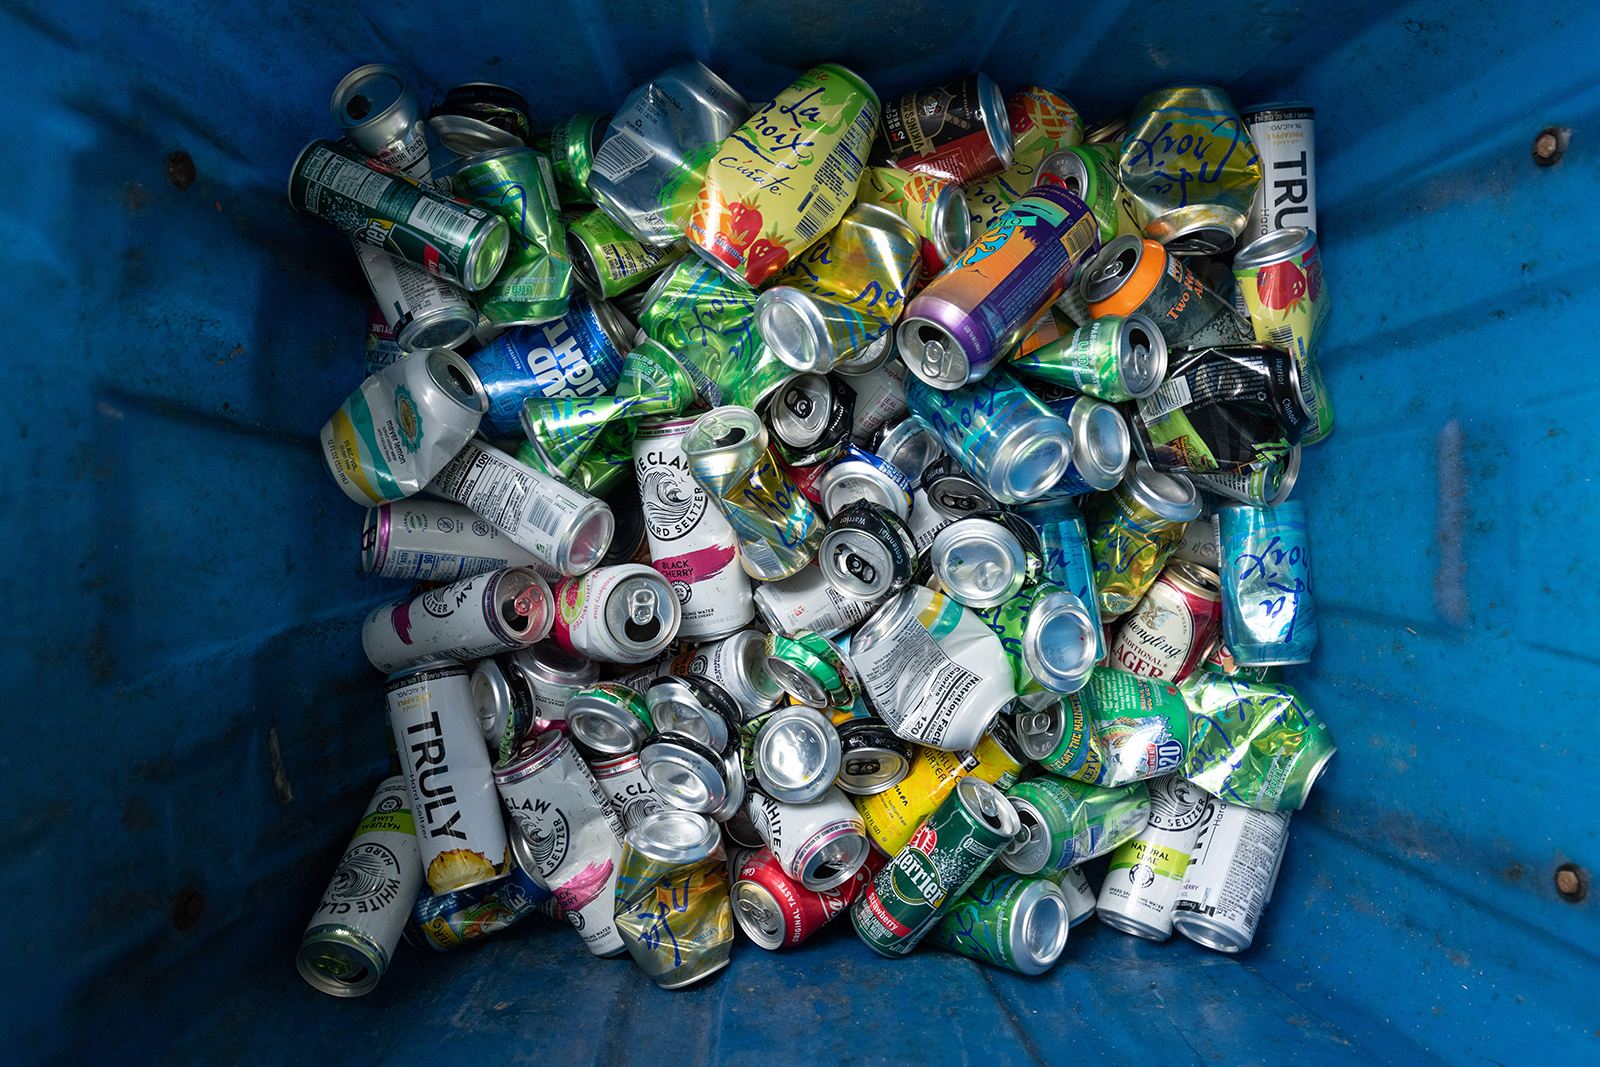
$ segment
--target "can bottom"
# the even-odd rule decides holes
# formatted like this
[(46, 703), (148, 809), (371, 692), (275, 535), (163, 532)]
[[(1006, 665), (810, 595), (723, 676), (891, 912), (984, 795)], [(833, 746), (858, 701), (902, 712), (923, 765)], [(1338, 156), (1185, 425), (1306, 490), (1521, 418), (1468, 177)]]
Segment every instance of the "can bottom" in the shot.
[(386, 969), (386, 960), (380, 949), (357, 932), (347, 927), (332, 925), (307, 931), (296, 957), (296, 966), (302, 977), (316, 989), (334, 996), (351, 997), (363, 995), (375, 988)]
[[(1169, 939), (1173, 931), (1170, 925), (1165, 929), (1153, 925), (1119, 913), (1097, 909), (1092, 913), (1097, 915), (1101, 923), (1121, 932), (1159, 943)], [(1085, 913), (1079, 920), (1086, 919), (1089, 913)]]
[(1237, 953), (1250, 946), (1254, 937), (1244, 937), (1237, 931), (1207, 918), (1180, 915), (1174, 917), (1174, 927), (1176, 931), (1203, 946), (1225, 953)]

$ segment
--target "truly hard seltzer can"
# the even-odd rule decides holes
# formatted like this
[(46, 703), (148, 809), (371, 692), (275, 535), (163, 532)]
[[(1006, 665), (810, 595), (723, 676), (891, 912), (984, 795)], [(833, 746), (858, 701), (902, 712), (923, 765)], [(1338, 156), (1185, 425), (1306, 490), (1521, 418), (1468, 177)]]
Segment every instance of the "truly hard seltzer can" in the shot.
[(463, 290), (384, 250), (352, 238), (352, 243), (376, 301), (399, 345), (405, 351), (433, 348), (456, 348), (475, 333), (479, 315)]
[(405, 778), (398, 776), (385, 779), (369, 803), (351, 841), (303, 935), (296, 962), (300, 974), (312, 987), (337, 996), (359, 996), (372, 990), (387, 969), (424, 878)]
[(647, 817), (667, 807), (642, 773), (638, 754), (626, 753), (612, 758), (590, 761), (589, 765), (597, 783), (608, 798), (625, 831), (632, 829)]
[(476, 433), (489, 404), (479, 379), (462, 359), (446, 349), (417, 351), (369, 376), (338, 408), (320, 430), (323, 458), (333, 479), (351, 500), (366, 506), (416, 495)]
[(681, 619), (680, 603), (668, 581), (653, 569), (636, 563), (597, 568), (579, 577), (564, 579), (553, 590), (556, 607), (553, 631), (556, 642), (569, 651), (614, 663), (644, 663), (662, 652), (677, 635)]
[(1249, 219), (1240, 241), (1241, 245), (1279, 229), (1295, 226), (1317, 231), (1315, 148), (1315, 109), (1299, 102), (1261, 104), (1240, 109), (1240, 116), (1260, 157), (1262, 179), (1251, 205)]
[(752, 942), (767, 950), (800, 944), (845, 910), (870, 884), (887, 859), (879, 853), (871, 850), (863, 864), (848, 881), (828, 890), (811, 891), (789, 876), (768, 846), (757, 849), (734, 849), (729, 855), (729, 869), (734, 878), (731, 894), (735, 920)]
[(1123, 620), (1111, 648), (1112, 667), (1146, 677), (1175, 682), (1187, 677), (1204, 658), (1221, 623), (1222, 609), (1217, 574), (1193, 564), (1173, 560), (1164, 568), (1142, 600)]
[(763, 621), (773, 632), (791, 635), (801, 630), (810, 630), (831, 638), (843, 633), (864, 619), (875, 606), (873, 602), (856, 600), (839, 592), (819, 566), (808, 566), (787, 578), (758, 584), (754, 591), (754, 601)]
[(1290, 811), (1267, 812), (1213, 798), (1208, 802), (1174, 907), (1173, 928), (1195, 942), (1225, 953), (1238, 953), (1251, 945), (1264, 907), (1270, 901), (1286, 845)]
[(532, 554), (511, 540), (507, 534), (462, 505), (419, 497), (380, 505), (368, 509), (361, 535), (362, 570), (380, 577), (437, 582), (449, 582), (510, 567), (529, 567), (537, 562)]
[(425, 127), (417, 94), (399, 70), (386, 64), (367, 64), (351, 72), (337, 84), (330, 102), (330, 110), (334, 121), (351, 144), (367, 156), (373, 169), (401, 174), (420, 183), (429, 183), (431, 176)]
[(880, 872), (873, 884), (851, 908), (852, 923), (859, 937), (876, 952), (889, 957), (906, 956), (981, 873), (992, 858), (1021, 828), (1014, 810), (1003, 794), (978, 778), (962, 778), (953, 792), (918, 828), (909, 841)]
[(544, 577), (581, 574), (594, 567), (610, 546), (615, 526), (613, 514), (603, 501), (571, 488), (483, 442), (469, 441), (427, 486), (430, 493), (464, 505), (505, 532), (517, 543), (537, 557)]
[(834, 888), (849, 880), (865, 861), (870, 848), (861, 817), (846, 795), (836, 787), (830, 787), (818, 800), (808, 803), (785, 803), (752, 790), (747, 801), (747, 812), (757, 831), (781, 863), (786, 873), (808, 889), (819, 891)]
[(641, 421), (632, 448), (653, 567), (671, 583), (683, 613), (678, 635), (688, 640), (716, 639), (742, 628), (753, 620), (755, 609), (750, 578), (738, 560), (738, 535), (704, 489), (690, 474), (681, 444), (696, 419), (650, 420)]
[(663, 989), (678, 989), (705, 978), (729, 965), (735, 926), (729, 898), (729, 875), (719, 827), (710, 818), (683, 811), (662, 811), (626, 834), (614, 904), (617, 928), (636, 964)]
[(1058, 960), (1065, 947), (1070, 926), (1068, 907), (1061, 888), (1049, 878), (1024, 876), (991, 868), (958, 899), (925, 939), (927, 945), (1025, 974), (1042, 974)]
[(1111, 853), (1110, 865), (1098, 899), (1097, 911), (1101, 922), (1124, 932), (1153, 941), (1164, 941), (1171, 936), (1175, 904), (1196, 842), (1209, 794), (1175, 774), (1149, 781), (1151, 810), (1145, 829)]
[(485, 882), (505, 873), (510, 863), (509, 846), (495, 791), (493, 774), (472, 700), (467, 668), (459, 665), (422, 667), (393, 674), (385, 684), (390, 723), (407, 783), (428, 890), (437, 894)]
[(508, 568), (462, 580), (448, 586), (381, 605), (370, 612), (362, 626), (362, 646), (368, 658), (376, 669), (388, 672), (440, 655), (466, 661), (525, 647), (548, 634), (555, 616), (550, 588), (538, 573), (526, 568)]
[(623, 948), (612, 917), (617, 868), (622, 852), (623, 827), (590, 771), (562, 731), (550, 731), (528, 739), (512, 758), (494, 769), (494, 781), (507, 811), (526, 840), (534, 878), (548, 887), (591, 952), (599, 956), (611, 955)]

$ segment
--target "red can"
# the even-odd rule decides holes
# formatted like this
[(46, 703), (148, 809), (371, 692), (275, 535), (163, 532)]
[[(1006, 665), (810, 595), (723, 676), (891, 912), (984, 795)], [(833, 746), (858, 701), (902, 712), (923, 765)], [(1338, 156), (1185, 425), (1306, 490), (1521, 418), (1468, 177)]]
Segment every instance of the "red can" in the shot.
[(1145, 677), (1175, 683), (1194, 671), (1209, 650), (1221, 622), (1220, 584), (1217, 573), (1191, 563), (1177, 560), (1169, 563), (1134, 610), (1125, 617), (1110, 647), (1111, 667)]
[(845, 910), (872, 882), (887, 859), (875, 849), (870, 849), (866, 861), (851, 879), (835, 888), (819, 892), (805, 889), (798, 881), (790, 878), (768, 847), (759, 850), (736, 853), (733, 858), (736, 876), (732, 891), (734, 917), (747, 936), (760, 947), (770, 950), (799, 944)]
[(831, 461), (804, 468), (795, 467), (778, 460), (777, 465), (794, 483), (809, 500), (816, 504), (821, 504), (821, 495), (816, 485), (832, 465)]

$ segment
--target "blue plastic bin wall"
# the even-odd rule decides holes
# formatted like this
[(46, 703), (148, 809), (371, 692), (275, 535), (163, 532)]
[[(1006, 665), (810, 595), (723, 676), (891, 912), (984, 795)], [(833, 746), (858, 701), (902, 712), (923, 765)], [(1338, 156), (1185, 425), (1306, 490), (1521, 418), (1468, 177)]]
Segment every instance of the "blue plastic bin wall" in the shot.
[[(1579, 1062), (1600, 1057), (1598, 900), (1565, 903), (1552, 884), (1558, 864), (1600, 867), (1595, 715), (1600, 639), (1594, 571), (1600, 495), (1586, 430), (1600, 401), (1594, 334), (1600, 15), (1587, 6), (1548, 2), (1015, 4), (663, 3), (85, 3), (19, 1), (0, 11), (0, 77), (12, 122), (0, 214), (9, 343), (1, 392), (6, 616), (0, 673), (8, 682), (0, 882), (12, 913), (1, 976), (9, 1061), (496, 1063), (510, 1056), (597, 1064), (740, 1059), (1031, 1062)], [(1255, 948), (1236, 962), (1183, 942), (1152, 946), (1090, 924), (1075, 931), (1062, 965), (1035, 981), (929, 952), (899, 963), (875, 959), (843, 928), (779, 956), (740, 946), (730, 973), (689, 994), (663, 994), (625, 963), (591, 961), (569, 932), (536, 918), (475, 954), (443, 958), (404, 949), (375, 994), (351, 1003), (313, 993), (292, 969), (298, 935), (386, 761), (380, 680), (362, 657), (356, 630), (364, 609), (395, 590), (357, 573), (360, 516), (323, 470), (315, 432), (360, 377), (365, 285), (343, 238), (285, 203), (287, 167), (306, 140), (329, 134), (328, 97), (337, 78), (364, 61), (397, 63), (427, 100), (460, 81), (489, 79), (523, 88), (546, 124), (583, 107), (609, 108), (658, 70), (696, 57), (758, 101), (819, 59), (845, 62), (886, 95), (982, 68), (1008, 91), (1031, 81), (1058, 87), (1095, 118), (1162, 84), (1193, 78), (1230, 86), (1238, 103), (1301, 98), (1316, 106), (1321, 239), (1336, 310), (1323, 360), (1341, 422), (1331, 441), (1307, 451), (1298, 495), (1312, 518), (1322, 647), (1291, 679), (1332, 726), (1342, 748), (1302, 814)], [(1545, 126), (1570, 128), (1572, 146), (1557, 167), (1536, 167), (1529, 146)], [(191, 155), (199, 179), (177, 188), (168, 155)]]

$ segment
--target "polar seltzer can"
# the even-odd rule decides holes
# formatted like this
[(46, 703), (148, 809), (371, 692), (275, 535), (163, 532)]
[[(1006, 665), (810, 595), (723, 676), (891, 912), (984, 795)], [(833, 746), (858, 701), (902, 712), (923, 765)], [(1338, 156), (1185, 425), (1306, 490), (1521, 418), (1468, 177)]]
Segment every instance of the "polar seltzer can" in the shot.
[(670, 583), (680, 603), (682, 618), (678, 634), (688, 640), (716, 639), (738, 630), (753, 621), (755, 609), (750, 578), (738, 559), (738, 535), (704, 489), (691, 475), (681, 445), (696, 419), (644, 420), (639, 425), (633, 445), (634, 461), (653, 567)]
[(602, 792), (606, 795), (624, 830), (631, 830), (646, 817), (664, 809), (666, 805), (654, 791), (642, 772), (639, 756), (633, 752), (618, 756), (590, 761), (589, 766)]
[(885, 856), (870, 850), (865, 862), (849, 880), (834, 888), (821, 891), (809, 890), (788, 875), (770, 849), (764, 847), (756, 850), (738, 849), (729, 854), (729, 869), (733, 876), (732, 899), (735, 921), (754, 943), (767, 950), (800, 944), (845, 910), (871, 883), (885, 862)]
[(950, 796), (918, 827), (907, 844), (886, 864), (865, 894), (852, 905), (851, 918), (858, 936), (875, 951), (890, 958), (907, 955), (980, 875), (992, 858), (1021, 828), (1015, 811), (1002, 793), (978, 778), (962, 778)]
[(1221, 624), (1222, 608), (1217, 574), (1193, 564), (1173, 560), (1164, 568), (1142, 600), (1121, 623), (1111, 647), (1111, 666), (1145, 677), (1175, 682), (1187, 677), (1205, 657)]
[(849, 880), (865, 861), (870, 849), (861, 817), (846, 795), (836, 787), (830, 787), (819, 800), (808, 803), (785, 803), (752, 790), (747, 801), (747, 812), (757, 831), (781, 863), (786, 873), (809, 890), (820, 891), (834, 888)]
[(679, 601), (668, 581), (653, 569), (636, 563), (597, 568), (579, 577), (564, 579), (553, 588), (556, 606), (553, 633), (558, 644), (569, 651), (614, 663), (643, 663), (661, 654), (677, 635), (681, 617)]
[(1315, 147), (1315, 109), (1299, 102), (1261, 104), (1240, 109), (1240, 115), (1260, 158), (1262, 179), (1252, 203), (1245, 231), (1239, 242), (1241, 246), (1278, 229), (1296, 226), (1317, 231)]
[(534, 879), (549, 888), (592, 953), (598, 956), (612, 955), (623, 947), (613, 921), (613, 901), (618, 863), (621, 857), (623, 828), (616, 814), (564, 731), (550, 731), (528, 739), (512, 758), (495, 769), (494, 780), (507, 811), (526, 840)]
[(509, 567), (533, 566), (538, 561), (504, 532), (462, 505), (418, 497), (369, 508), (364, 522), (361, 539), (362, 567), (366, 572), (382, 577), (447, 583)]
[(1202, 945), (1225, 953), (1237, 953), (1251, 946), (1263, 908), (1270, 900), (1286, 846), (1290, 812), (1269, 812), (1213, 798), (1207, 802), (1194, 847), (1174, 906), (1173, 925), (1180, 933)]
[(508, 568), (462, 580), (447, 586), (378, 606), (367, 616), (362, 629), (362, 644), (369, 660), (378, 670), (389, 672), (438, 656), (469, 660), (526, 647), (549, 633), (555, 615), (550, 589), (538, 572), (525, 568)]
[(347, 849), (304, 934), (295, 962), (302, 976), (313, 987), (336, 996), (359, 996), (372, 990), (387, 969), (424, 879), (406, 781), (401, 775), (385, 779), (370, 802)]
[(1031, 877), (992, 868), (961, 896), (927, 937), (927, 945), (1025, 974), (1042, 974), (1058, 960), (1065, 947), (1070, 926), (1068, 905), (1060, 887), (1048, 877)]
[(407, 783), (424, 873), (429, 891), (438, 894), (486, 882), (506, 872), (510, 863), (509, 846), (495, 791), (493, 774), (472, 699), (467, 667), (458, 665), (422, 667), (394, 674), (385, 683), (391, 729)]
[(1098, 899), (1097, 911), (1101, 922), (1127, 933), (1154, 941), (1164, 941), (1171, 935), (1176, 898), (1183, 882), (1210, 796), (1204, 790), (1174, 773), (1149, 782), (1151, 804), (1148, 824), (1137, 836), (1121, 845), (1111, 854), (1110, 865)]
[(376, 301), (400, 348), (406, 351), (431, 348), (455, 348), (474, 335), (478, 320), (478, 313), (463, 290), (384, 250), (352, 238), (352, 243)]

